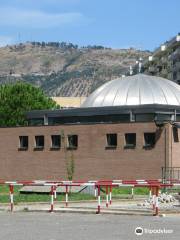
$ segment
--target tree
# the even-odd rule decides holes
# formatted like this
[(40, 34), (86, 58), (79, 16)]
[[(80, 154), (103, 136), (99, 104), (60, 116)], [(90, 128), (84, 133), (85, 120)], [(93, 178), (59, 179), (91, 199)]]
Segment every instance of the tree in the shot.
[[(62, 130), (60, 135), (61, 135), (62, 142), (64, 150), (65, 162), (66, 164), (67, 178), (69, 181), (72, 181), (74, 176), (75, 170), (75, 164), (73, 150), (71, 149), (70, 148), (67, 152), (67, 138), (64, 133), (64, 130)], [(71, 192), (71, 187), (70, 190)]]
[(0, 126), (10, 126), (27, 125), (25, 114), (28, 111), (33, 110), (54, 109), (59, 107), (53, 100), (45, 96), (42, 90), (29, 84), (20, 82), (18, 82), (14, 84), (9, 84), (1, 85), (0, 88)]
[(67, 163), (66, 168), (67, 166), (67, 176), (69, 181), (72, 181), (73, 179), (75, 169), (75, 165), (74, 158), (73, 150), (71, 150), (70, 153), (70, 157), (71, 158), (67, 159), (66, 165)]

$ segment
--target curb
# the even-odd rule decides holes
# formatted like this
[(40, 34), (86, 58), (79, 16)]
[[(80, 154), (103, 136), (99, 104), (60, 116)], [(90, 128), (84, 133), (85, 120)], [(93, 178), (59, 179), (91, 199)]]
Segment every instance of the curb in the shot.
[[(92, 210), (86, 210), (72, 209), (68, 208), (70, 209), (57, 209), (52, 212), (48, 212), (50, 211), (46, 209), (38, 210), (28, 210), (30, 209), (25, 210), (21, 209), (22, 210), (14, 210), (11, 214), (20, 212), (27, 213), (60, 213), (72, 213), (85, 214), (102, 215), (123, 215), (140, 216), (152, 216), (152, 213), (143, 213), (133, 212), (109, 211), (104, 211), (102, 210), (100, 214), (98, 214), (96, 213), (96, 209)], [(11, 213), (10, 210), (0, 210), (0, 212), (7, 212)]]
[[(69, 208), (60, 208), (58, 209), (54, 209), (54, 211), (52, 212), (51, 213), (73, 213), (85, 214), (104, 215), (119, 215), (138, 216), (153, 216), (152, 212), (147, 212), (135, 211), (133, 210), (127, 211), (127, 209), (117, 210), (116, 209), (112, 210), (104, 210), (102, 209), (100, 214), (96, 214), (96, 209), (81, 209)], [(50, 213), (50, 211), (48, 210), (50, 209), (38, 209), (32, 210), (34, 209), (23, 208), (25, 209), (16, 209), (12, 212), (8, 209), (0, 209), (0, 212), (19, 213), (17, 212), (30, 213)], [(167, 215), (180, 215), (180, 212), (175, 211), (177, 212), (169, 211), (170, 212), (165, 211), (161, 211), (159, 215), (159, 217), (163, 217)]]

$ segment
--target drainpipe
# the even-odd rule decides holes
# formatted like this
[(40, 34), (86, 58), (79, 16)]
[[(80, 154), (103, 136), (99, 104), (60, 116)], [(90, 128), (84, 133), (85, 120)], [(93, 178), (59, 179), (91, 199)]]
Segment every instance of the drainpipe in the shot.
[(163, 182), (164, 182), (166, 178), (167, 164), (167, 141), (166, 137), (167, 139), (167, 134), (166, 123), (164, 122), (158, 122), (156, 118), (155, 123), (158, 128), (158, 129), (162, 129), (163, 127), (164, 131), (164, 164), (162, 164), (161, 171), (162, 169), (161, 175)]
[(44, 118), (44, 125), (48, 125), (48, 117), (45, 113)]
[(172, 167), (173, 163), (172, 165), (172, 160), (173, 154), (172, 156), (173, 152), (172, 150), (173, 136), (173, 128), (171, 124), (171, 162), (170, 166), (172, 170)]
[(165, 137), (165, 157), (164, 161), (165, 159), (164, 166), (164, 180), (166, 180), (166, 176), (167, 166), (166, 162), (167, 164), (167, 150), (166, 152), (167, 148), (166, 146), (167, 138), (166, 140), (167, 135), (166, 126), (165, 124), (165, 133), (164, 131)]

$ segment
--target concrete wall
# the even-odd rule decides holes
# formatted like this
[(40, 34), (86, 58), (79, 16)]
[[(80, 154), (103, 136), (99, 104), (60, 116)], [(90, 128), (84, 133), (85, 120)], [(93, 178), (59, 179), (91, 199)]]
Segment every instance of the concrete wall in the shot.
[[(64, 146), (59, 150), (54, 151), (50, 150), (51, 144), (51, 135), (64, 133), (65, 137), (68, 134), (78, 134), (78, 149), (73, 151), (73, 156), (75, 164), (75, 174), (74, 179), (92, 179), (152, 179), (161, 177), (161, 167), (164, 166), (165, 158), (165, 152), (168, 156), (169, 153), (165, 151), (165, 135), (164, 130), (158, 130), (154, 123), (123, 123), (119, 124), (104, 124), (60, 126), (16, 127), (18, 128), (0, 128), (0, 178), (8, 180), (60, 179), (67, 179), (66, 161), (70, 158), (72, 152), (64, 149)], [(152, 132), (157, 131), (157, 142), (154, 148), (147, 150), (143, 148), (144, 142), (143, 132)], [(124, 149), (124, 133), (136, 133), (136, 149)], [(106, 145), (106, 133), (118, 133), (118, 145), (116, 149), (105, 149)], [(45, 135), (45, 147), (43, 151), (34, 151), (34, 135)], [(20, 135), (29, 135), (29, 149), (26, 151), (18, 151)]]

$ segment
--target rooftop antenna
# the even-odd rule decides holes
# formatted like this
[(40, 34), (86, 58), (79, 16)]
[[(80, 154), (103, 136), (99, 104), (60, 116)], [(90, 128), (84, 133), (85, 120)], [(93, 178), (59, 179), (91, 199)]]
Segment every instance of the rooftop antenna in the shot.
[(142, 70), (142, 60), (143, 60), (140, 56), (138, 63), (139, 67), (138, 65), (138, 68), (140, 74)]
[(138, 66), (138, 73), (141, 73), (142, 71), (142, 64), (143, 58), (141, 57), (140, 56), (139, 60), (136, 61), (136, 63)]
[[(138, 62), (137, 60), (138, 64), (138, 72), (141, 73), (142, 71), (142, 66), (143, 58), (141, 57), (140, 56)], [(142, 51), (142, 46), (140, 43), (139, 47), (139, 51)]]
[(130, 66), (129, 71), (130, 75), (133, 75), (133, 69), (131, 65)]

